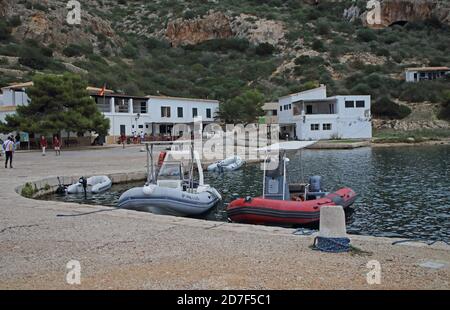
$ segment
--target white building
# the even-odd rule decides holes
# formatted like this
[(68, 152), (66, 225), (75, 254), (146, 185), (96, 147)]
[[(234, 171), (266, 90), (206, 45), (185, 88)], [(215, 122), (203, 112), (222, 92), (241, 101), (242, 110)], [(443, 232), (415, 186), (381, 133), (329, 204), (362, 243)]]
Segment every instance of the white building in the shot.
[(326, 86), (322, 85), (317, 88), (286, 96), (279, 98), (279, 109), (278, 113), (280, 128), (283, 137), (287, 135), (292, 139), (307, 140), (336, 139), (368, 139), (372, 137), (371, 115), (370, 111), (371, 101), (370, 96), (341, 96), (327, 97), (326, 90)]
[[(219, 102), (215, 100), (211, 100), (184, 98), (161, 96), (133, 96), (118, 94), (114, 94), (112, 90), (106, 90), (104, 96), (99, 96), (101, 88), (88, 87), (87, 90), (96, 103), (98, 108), (110, 121), (110, 128), (106, 143), (115, 143), (122, 133), (129, 136), (143, 132), (150, 136), (169, 136), (172, 132), (174, 125), (180, 124), (184, 124), (192, 127), (195, 117), (201, 117), (203, 124), (207, 124), (213, 122), (219, 107)], [(15, 113), (17, 105), (26, 105), (30, 100), (26, 93), (26, 88), (33, 86), (32, 82), (27, 83), (17, 84), (2, 88), (2, 93), (0, 99), (0, 120), (4, 122), (6, 115)], [(181, 135), (181, 131), (173, 134)]]
[[(215, 100), (210, 100), (174, 97), (162, 96), (145, 96), (145, 97), (121, 95), (111, 93), (107, 93), (103, 96), (98, 95), (98, 91), (92, 88), (91, 95), (96, 102), (99, 109), (110, 121), (110, 125), (109, 137), (107, 137), (107, 143), (114, 143), (121, 134), (130, 136), (135, 133), (139, 134), (142, 132), (150, 136), (167, 136), (171, 135), (175, 125), (183, 124), (189, 126), (191, 129), (195, 118), (201, 117), (204, 125), (213, 122), (219, 107), (219, 102)], [(175, 135), (182, 135), (178, 131)]]
[(0, 95), (0, 121), (4, 122), (7, 115), (15, 113), (16, 107), (22, 105), (27, 105), (29, 98), (26, 93), (26, 88), (32, 86), (32, 81), (27, 83), (23, 83), (1, 88), (2, 93)]
[(278, 102), (268, 102), (263, 105), (262, 109), (263, 109), (265, 115), (264, 116), (260, 118), (260, 123), (267, 124), (267, 125), (272, 124), (278, 124)]
[(443, 78), (448, 74), (450, 74), (450, 68), (448, 67), (419, 67), (417, 68), (407, 68), (405, 72), (405, 78), (407, 82), (418, 82), (426, 80), (433, 80)]

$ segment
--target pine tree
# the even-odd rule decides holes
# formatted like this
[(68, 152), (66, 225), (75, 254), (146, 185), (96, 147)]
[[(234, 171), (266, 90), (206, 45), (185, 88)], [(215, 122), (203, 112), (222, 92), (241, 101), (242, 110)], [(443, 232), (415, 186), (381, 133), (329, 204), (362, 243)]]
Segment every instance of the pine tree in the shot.
[(69, 133), (73, 132), (81, 135), (86, 132), (94, 132), (100, 135), (106, 135), (109, 128), (109, 122), (99, 111), (96, 106), (95, 102), (89, 95), (86, 89), (87, 84), (80, 76), (68, 73), (63, 75), (36, 75), (33, 79), (34, 85), (26, 91), (31, 100), (28, 105), (17, 107), (17, 114), (6, 116), (6, 124), (0, 124), (4, 131), (9, 131), (18, 130), (31, 133), (48, 134), (59, 133), (64, 130)]

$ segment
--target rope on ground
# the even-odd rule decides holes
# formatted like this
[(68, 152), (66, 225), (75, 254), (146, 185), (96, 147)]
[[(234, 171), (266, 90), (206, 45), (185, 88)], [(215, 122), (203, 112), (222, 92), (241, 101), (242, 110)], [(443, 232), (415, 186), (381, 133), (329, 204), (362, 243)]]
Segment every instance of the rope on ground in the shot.
[(99, 210), (89, 212), (73, 214), (58, 214), (55, 216), (60, 217), (72, 217), (88, 215), (103, 212), (105, 212), (117, 210), (119, 209), (113, 208), (113, 209)]
[(300, 228), (296, 229), (293, 233), (294, 235), (307, 236), (314, 234), (317, 231), (315, 230), (304, 228)]
[(405, 240), (401, 240), (395, 241), (391, 244), (393, 245), (400, 244), (400, 243), (413, 242), (417, 242), (424, 243), (430, 246), (431, 245), (435, 244), (437, 242), (443, 242), (447, 244), (448, 245), (450, 245), (450, 244), (448, 241), (442, 240), (433, 240), (415, 239), (403, 239)]
[(317, 236), (314, 240), (313, 249), (315, 250), (319, 250), (324, 252), (337, 253), (347, 252), (350, 251), (350, 239), (348, 238), (333, 238), (323, 237)]

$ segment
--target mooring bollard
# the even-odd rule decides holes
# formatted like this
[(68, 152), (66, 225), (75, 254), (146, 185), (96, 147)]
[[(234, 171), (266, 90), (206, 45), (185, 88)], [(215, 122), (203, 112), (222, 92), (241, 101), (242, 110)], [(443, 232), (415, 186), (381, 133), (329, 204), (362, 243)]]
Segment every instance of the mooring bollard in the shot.
[(320, 215), (319, 234), (314, 241), (314, 247), (315, 249), (327, 252), (346, 252), (350, 250), (350, 240), (347, 236), (345, 218), (345, 214), (342, 206), (322, 206), (320, 209)]
[(327, 238), (343, 238), (347, 237), (346, 231), (345, 214), (342, 206), (322, 206), (320, 209), (320, 215), (319, 236)]

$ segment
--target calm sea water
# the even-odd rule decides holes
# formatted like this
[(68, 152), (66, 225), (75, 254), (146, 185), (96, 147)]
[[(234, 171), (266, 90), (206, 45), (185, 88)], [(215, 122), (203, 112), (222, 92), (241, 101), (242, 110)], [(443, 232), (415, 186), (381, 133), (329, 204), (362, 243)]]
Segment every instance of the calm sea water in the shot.
[[(290, 182), (299, 182), (306, 179), (311, 175), (321, 175), (323, 179), (323, 186), (328, 192), (344, 187), (350, 187), (356, 191), (359, 196), (348, 219), (347, 228), (349, 233), (379, 236), (386, 236), (450, 241), (450, 146), (425, 146), (419, 147), (362, 148), (353, 150), (305, 150), (287, 155), (291, 160), (288, 166)], [(234, 196), (260, 196), (262, 191), (262, 172), (259, 165), (247, 165), (241, 170), (222, 175), (205, 172), (205, 181), (218, 189), (222, 194), (226, 203), (232, 200)], [(143, 184), (118, 184), (106, 193), (90, 196), (85, 200), (83, 195), (77, 196), (50, 196), (45, 199), (114, 206), (121, 193), (129, 188)], [(226, 220), (226, 215), (221, 205), (205, 217), (211, 220)]]

